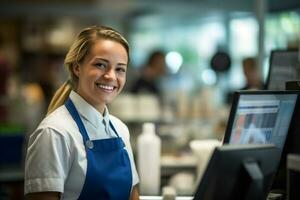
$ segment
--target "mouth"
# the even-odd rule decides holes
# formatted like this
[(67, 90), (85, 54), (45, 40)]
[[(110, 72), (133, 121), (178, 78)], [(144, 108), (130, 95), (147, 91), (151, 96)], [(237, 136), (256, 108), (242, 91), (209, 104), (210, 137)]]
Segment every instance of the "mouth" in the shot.
[(96, 86), (101, 89), (107, 92), (111, 92), (117, 87), (109, 85), (108, 85), (97, 83), (96, 82)]

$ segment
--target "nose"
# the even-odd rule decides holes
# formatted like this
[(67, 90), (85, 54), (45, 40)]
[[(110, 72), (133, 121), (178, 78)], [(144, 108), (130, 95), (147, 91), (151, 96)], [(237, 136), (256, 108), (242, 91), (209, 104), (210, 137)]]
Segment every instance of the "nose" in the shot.
[(105, 71), (104, 76), (106, 79), (115, 79), (116, 77), (115, 71), (113, 69), (109, 69)]

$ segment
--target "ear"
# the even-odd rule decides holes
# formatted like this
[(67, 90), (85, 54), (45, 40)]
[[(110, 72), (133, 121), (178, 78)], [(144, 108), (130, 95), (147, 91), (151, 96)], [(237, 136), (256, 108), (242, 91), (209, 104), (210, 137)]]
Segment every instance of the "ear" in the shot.
[(72, 72), (78, 77), (79, 77), (80, 71), (80, 66), (78, 64), (74, 64), (72, 67)]

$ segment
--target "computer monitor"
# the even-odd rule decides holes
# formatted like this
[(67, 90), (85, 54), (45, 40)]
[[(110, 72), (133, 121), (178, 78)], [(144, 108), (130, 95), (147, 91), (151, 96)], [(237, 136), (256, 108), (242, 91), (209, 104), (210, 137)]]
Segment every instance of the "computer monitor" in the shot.
[[(236, 91), (234, 94), (232, 106), (223, 143), (226, 144), (237, 144), (260, 143), (268, 143), (275, 144), (279, 149), (281, 153), (281, 159), (278, 170), (271, 188), (273, 190), (277, 190), (281, 193), (286, 190), (286, 155), (290, 152), (295, 152), (292, 148), (295, 144), (294, 137), (295, 139), (297, 134), (295, 131), (296, 125), (300, 123), (295, 121), (299, 118), (299, 97), (300, 91), (271, 91), (263, 90), (261, 91)], [(250, 134), (256, 135), (255, 139), (251, 139)]]
[(252, 144), (250, 143), (259, 144), (275, 144), (282, 152), (289, 129), (291, 121), (300, 92), (296, 91), (275, 91), (259, 90), (257, 91), (237, 91), (234, 93), (232, 105), (230, 114), (223, 142), (225, 144)]
[(285, 50), (275, 50), (271, 51), (271, 55), (269, 61), (269, 70), (265, 86), (265, 89), (272, 90), (284, 90), (285, 88), (285, 83), (288, 81), (299, 80), (300, 78), (300, 62), (299, 53), (298, 49), (289, 49)]
[(266, 198), (279, 162), (280, 156), (280, 150), (274, 145), (270, 144), (268, 145), (225, 145), (220, 147), (216, 147), (207, 166), (206, 170), (195, 192), (194, 200), (220, 200), (218, 199), (227, 200), (265, 200)]

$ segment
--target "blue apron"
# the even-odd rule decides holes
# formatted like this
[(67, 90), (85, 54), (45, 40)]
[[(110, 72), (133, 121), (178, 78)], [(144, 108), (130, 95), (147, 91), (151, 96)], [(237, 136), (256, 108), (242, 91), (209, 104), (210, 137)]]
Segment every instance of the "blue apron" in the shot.
[(69, 99), (64, 103), (76, 123), (82, 136), (85, 147), (87, 159), (87, 167), (86, 176), (83, 188), (79, 197), (79, 200), (127, 200), (130, 196), (132, 185), (132, 174), (130, 162), (124, 143), (117, 133), (111, 122), (109, 123), (111, 128), (113, 129), (117, 136), (116, 138), (103, 139), (99, 140), (90, 140), (79, 114), (72, 101)]

